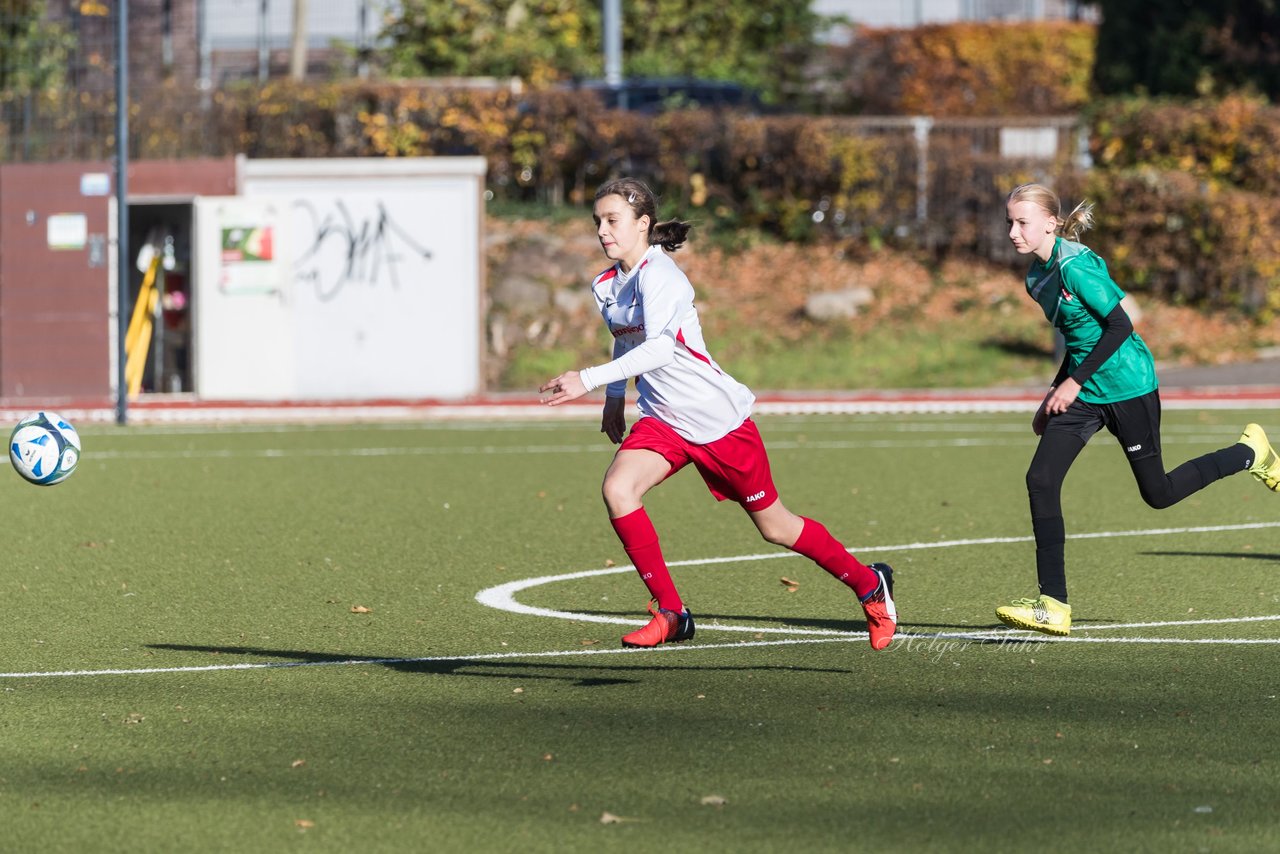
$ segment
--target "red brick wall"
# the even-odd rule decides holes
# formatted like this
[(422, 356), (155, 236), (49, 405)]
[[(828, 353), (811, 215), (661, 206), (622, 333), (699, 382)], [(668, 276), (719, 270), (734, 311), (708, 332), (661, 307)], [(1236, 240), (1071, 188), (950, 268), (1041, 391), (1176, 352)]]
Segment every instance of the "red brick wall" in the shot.
[(235, 177), (235, 162), (233, 158), (204, 158), (179, 160), (151, 160), (132, 162), (129, 167), (129, 179), (128, 190), (130, 197), (153, 195), (172, 195), (187, 196), (194, 195), (217, 196), (232, 195), (236, 194)]

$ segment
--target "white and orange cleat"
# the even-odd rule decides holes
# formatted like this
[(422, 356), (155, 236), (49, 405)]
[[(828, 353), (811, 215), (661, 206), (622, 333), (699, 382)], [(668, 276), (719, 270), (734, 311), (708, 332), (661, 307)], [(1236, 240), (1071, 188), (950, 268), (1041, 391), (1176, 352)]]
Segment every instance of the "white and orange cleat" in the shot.
[(873, 649), (882, 650), (889, 646), (893, 639), (896, 630), (897, 620), (896, 607), (893, 598), (893, 570), (887, 563), (873, 563), (868, 567), (880, 577), (878, 587), (860, 601), (866, 616), (870, 643)]

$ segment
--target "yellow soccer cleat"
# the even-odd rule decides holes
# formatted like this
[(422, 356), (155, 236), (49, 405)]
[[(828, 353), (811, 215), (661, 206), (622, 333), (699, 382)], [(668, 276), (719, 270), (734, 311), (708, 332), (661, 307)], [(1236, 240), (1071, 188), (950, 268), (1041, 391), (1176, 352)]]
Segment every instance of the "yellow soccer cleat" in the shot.
[(996, 609), (996, 615), (1004, 623), (1014, 628), (1031, 630), (1058, 636), (1066, 636), (1070, 634), (1071, 610), (1069, 605), (1048, 596), (1042, 595), (1036, 599), (1019, 599), (1010, 604)]
[(1280, 493), (1280, 456), (1270, 444), (1262, 427), (1254, 422), (1246, 426), (1238, 442), (1249, 447), (1253, 453), (1253, 459), (1248, 471), (1269, 489)]

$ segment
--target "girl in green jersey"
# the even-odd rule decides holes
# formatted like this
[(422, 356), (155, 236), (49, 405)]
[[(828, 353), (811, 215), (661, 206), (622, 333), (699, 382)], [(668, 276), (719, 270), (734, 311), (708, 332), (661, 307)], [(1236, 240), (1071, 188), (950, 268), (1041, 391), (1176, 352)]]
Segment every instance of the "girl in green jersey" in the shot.
[(1121, 305), (1124, 294), (1109, 275), (1104, 260), (1074, 239), (1092, 225), (1092, 206), (1083, 202), (1064, 218), (1057, 195), (1042, 185), (1027, 183), (1009, 193), (1006, 208), (1009, 236), (1018, 254), (1032, 256), (1025, 287), (1066, 341), (1066, 355), (1048, 392), (1032, 419), (1032, 430), (1041, 438), (1026, 476), (1035, 545), (1040, 596), (997, 608), (998, 619), (1011, 626), (1057, 635), (1069, 634), (1071, 614), (1065, 580), (1065, 528), (1061, 505), (1061, 488), (1068, 470), (1091, 436), (1105, 426), (1121, 443), (1143, 499), (1156, 510), (1170, 507), (1216, 480), (1246, 470), (1274, 491), (1280, 491), (1280, 461), (1260, 426), (1249, 423), (1237, 443), (1189, 461), (1166, 473), (1161, 454), (1159, 393), (1153, 358)]

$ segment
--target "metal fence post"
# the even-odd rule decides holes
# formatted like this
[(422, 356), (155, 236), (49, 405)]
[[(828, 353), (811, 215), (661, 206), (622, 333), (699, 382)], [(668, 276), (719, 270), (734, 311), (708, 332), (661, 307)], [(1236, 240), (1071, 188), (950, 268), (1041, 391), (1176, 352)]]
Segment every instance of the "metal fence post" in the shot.
[(917, 224), (922, 226), (927, 222), (928, 214), (928, 192), (929, 186), (928, 163), (929, 136), (933, 123), (933, 118), (925, 116), (917, 116), (912, 119), (917, 155), (917, 183), (916, 216)]

